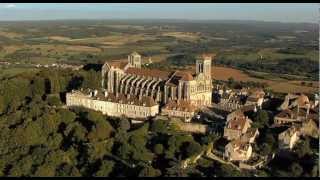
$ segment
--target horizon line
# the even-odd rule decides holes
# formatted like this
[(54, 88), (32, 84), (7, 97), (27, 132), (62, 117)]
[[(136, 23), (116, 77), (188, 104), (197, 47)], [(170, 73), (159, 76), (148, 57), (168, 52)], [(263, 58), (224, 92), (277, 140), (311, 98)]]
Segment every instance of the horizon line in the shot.
[(52, 19), (48, 18), (50, 19), (31, 19), (11, 20), (0, 20), (0, 22), (30, 22), (35, 21), (39, 22), (40, 21), (72, 21), (91, 20), (134, 20), (154, 20), (179, 21), (240, 21), (245, 22), (243, 21), (256, 22), (275, 23), (282, 23), (301, 24), (317, 24), (320, 22), (308, 21), (284, 21), (266, 20), (262, 20), (242, 19), (199, 19), (175, 18), (177, 19), (173, 18), (62, 18)]

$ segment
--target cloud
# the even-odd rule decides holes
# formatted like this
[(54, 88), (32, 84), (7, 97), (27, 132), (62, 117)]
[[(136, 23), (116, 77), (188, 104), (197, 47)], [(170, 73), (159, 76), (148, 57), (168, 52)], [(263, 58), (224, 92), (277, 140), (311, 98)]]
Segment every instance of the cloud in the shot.
[(10, 3), (4, 3), (4, 4), (0, 6), (1, 7), (7, 8), (8, 9), (17, 7), (15, 6), (17, 5)]

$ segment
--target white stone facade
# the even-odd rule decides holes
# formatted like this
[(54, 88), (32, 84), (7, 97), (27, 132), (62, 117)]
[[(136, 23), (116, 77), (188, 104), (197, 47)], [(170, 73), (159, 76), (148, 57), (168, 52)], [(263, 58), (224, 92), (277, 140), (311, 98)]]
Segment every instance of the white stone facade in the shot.
[(159, 112), (159, 105), (155, 103), (154, 104), (144, 105), (142, 102), (142, 105), (138, 105), (138, 104), (134, 102), (130, 103), (121, 102), (121, 100), (117, 102), (113, 101), (108, 101), (108, 99), (99, 99), (95, 97), (91, 97), (90, 94), (88, 95), (78, 91), (73, 91), (75, 92), (67, 93), (66, 98), (67, 107), (68, 106), (76, 106), (83, 107), (102, 112), (102, 113), (110, 116), (114, 116), (118, 117), (125, 116), (131, 118), (141, 118), (152, 117), (158, 114)]
[(224, 157), (228, 159), (230, 161), (245, 161), (249, 160), (252, 155), (252, 147), (250, 143), (248, 142), (242, 142), (238, 140), (234, 140), (227, 144), (225, 148)]

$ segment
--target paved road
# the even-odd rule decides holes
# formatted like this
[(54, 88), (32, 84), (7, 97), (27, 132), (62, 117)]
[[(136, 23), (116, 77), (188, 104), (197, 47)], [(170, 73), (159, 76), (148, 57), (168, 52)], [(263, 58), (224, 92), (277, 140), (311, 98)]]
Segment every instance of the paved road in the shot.
[(219, 162), (223, 164), (228, 164), (232, 166), (238, 170), (240, 171), (240, 168), (232, 163), (233, 162), (226, 161), (221, 158), (210, 152), (206, 154), (207, 157), (211, 159)]
[(240, 168), (232, 163), (233, 162), (227, 161), (226, 161), (223, 159), (212, 153), (212, 145), (209, 145), (209, 146), (205, 154), (206, 157), (213, 160), (217, 161), (223, 164), (228, 164), (232, 166), (238, 170), (240, 171)]

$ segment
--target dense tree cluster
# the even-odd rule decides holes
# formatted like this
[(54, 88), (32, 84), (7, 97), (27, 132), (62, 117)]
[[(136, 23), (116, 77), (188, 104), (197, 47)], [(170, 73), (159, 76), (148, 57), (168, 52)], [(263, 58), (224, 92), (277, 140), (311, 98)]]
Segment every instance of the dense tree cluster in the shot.
[(107, 117), (98, 112), (80, 108), (66, 109), (62, 106), (64, 101), (64, 94), (71, 89), (94, 87), (99, 87), (98, 72), (92, 70), (76, 72), (52, 70), (35, 73), (20, 74), (9, 79), (4, 77), (1, 82), (0, 91), (0, 106), (1, 110), (0, 121), (1, 132), (0, 139), (0, 170), (1, 176), (161, 176), (179, 174), (181, 170), (180, 165), (181, 161), (192, 156), (196, 155), (202, 151), (203, 147), (190, 135), (178, 133), (165, 121), (157, 121), (147, 122), (142, 125), (131, 125), (130, 121), (124, 117), (120, 118)]

